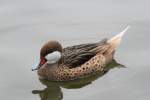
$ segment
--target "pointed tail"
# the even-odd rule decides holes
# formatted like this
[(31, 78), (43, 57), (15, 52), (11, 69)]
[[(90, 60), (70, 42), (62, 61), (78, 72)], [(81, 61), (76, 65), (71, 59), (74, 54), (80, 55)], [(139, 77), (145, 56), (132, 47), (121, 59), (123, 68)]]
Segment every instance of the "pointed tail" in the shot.
[(96, 48), (95, 48), (90, 51), (94, 52), (92, 51), (97, 52), (101, 53), (99, 54), (109, 55), (109, 57), (111, 53), (113, 57), (113, 55), (116, 48), (117, 48), (121, 41), (123, 36), (127, 30), (128, 30), (130, 26), (127, 27), (121, 32), (115, 36), (103, 42), (105, 43), (101, 45)]
[(111, 38), (106, 42), (110, 44), (114, 47), (114, 50), (121, 42), (123, 36), (130, 27), (131, 26), (127, 26), (124, 30), (115, 36)]

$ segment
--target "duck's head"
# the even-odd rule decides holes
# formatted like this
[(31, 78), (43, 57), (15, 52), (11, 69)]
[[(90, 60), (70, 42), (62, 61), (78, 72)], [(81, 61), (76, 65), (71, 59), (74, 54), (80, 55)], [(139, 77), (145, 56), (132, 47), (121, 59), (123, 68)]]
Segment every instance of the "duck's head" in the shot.
[(40, 52), (40, 61), (35, 64), (32, 68), (32, 70), (37, 70), (46, 63), (50, 64), (54, 64), (59, 62), (61, 58), (61, 54), (63, 49), (62, 48), (61, 44), (59, 42), (55, 41), (50, 41), (46, 43), (45, 43), (41, 49)]

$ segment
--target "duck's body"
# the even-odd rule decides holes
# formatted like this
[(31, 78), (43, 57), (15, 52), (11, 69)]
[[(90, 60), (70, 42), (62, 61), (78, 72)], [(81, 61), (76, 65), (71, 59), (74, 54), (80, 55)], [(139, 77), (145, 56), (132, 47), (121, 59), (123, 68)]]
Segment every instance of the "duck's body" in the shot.
[[(120, 42), (123, 35), (127, 29), (127, 27), (124, 31), (112, 38), (108, 40), (107, 39), (103, 41), (97, 43), (85, 44), (78, 45), (65, 48), (62, 48), (60, 44), (61, 43), (59, 43), (55, 41), (51, 41), (45, 44), (42, 48), (40, 58), (41, 56), (41, 61), (39, 65), (38, 72), (40, 79), (45, 79), (55, 81), (68, 81), (82, 78), (87, 77), (96, 73), (103, 72), (105, 71), (105, 65), (109, 63), (113, 58), (114, 53), (116, 48)], [(53, 57), (52, 55), (49, 56), (51, 53), (53, 53)], [(55, 53), (55, 51), (60, 52), (58, 53)], [(58, 54), (61, 53), (61, 57), (60, 58), (60, 54)], [(48, 54), (48, 56), (50, 57), (47, 57)], [(57, 60), (54, 59), (56, 58)], [(55, 58), (54, 56), (55, 54)]]
[[(97, 72), (103, 71), (104, 68), (103, 68), (106, 63), (106, 57), (99, 51), (94, 50), (97, 46), (93, 48), (91, 46), (90, 50), (88, 50), (89, 46), (86, 46), (85, 48), (84, 44), (82, 45), (78, 45), (76, 46), (65, 48), (63, 49), (64, 53), (63, 52), (62, 62), (60, 62), (56, 64), (49, 64), (47, 63), (38, 70), (38, 73), (40, 77), (41, 78), (50, 79), (48, 80), (62, 81), (75, 80), (73, 79), (83, 78), (88, 76)], [(90, 45), (92, 46), (96, 45), (94, 44)], [(80, 47), (81, 46), (81, 48), (77, 48)], [(110, 61), (112, 59), (111, 57)], [(81, 50), (84, 49), (83, 51)], [(71, 52), (72, 51), (74, 52)]]

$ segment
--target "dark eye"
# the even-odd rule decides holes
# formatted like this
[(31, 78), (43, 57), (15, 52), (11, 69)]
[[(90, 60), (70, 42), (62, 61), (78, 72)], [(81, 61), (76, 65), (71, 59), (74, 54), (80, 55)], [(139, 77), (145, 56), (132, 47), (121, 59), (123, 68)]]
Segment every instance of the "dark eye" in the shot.
[(46, 63), (47, 60), (45, 58), (41, 58), (40, 65), (41, 66)]

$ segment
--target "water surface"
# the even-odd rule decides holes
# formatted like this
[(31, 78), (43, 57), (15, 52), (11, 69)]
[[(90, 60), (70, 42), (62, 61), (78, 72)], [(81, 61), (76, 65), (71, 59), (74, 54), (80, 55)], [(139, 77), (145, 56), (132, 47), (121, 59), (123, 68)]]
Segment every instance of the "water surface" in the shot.
[[(57, 87), (49, 88), (48, 87), (47, 92), (49, 89), (56, 90), (55, 94), (51, 94), (51, 98), (58, 100), (63, 97), (63, 100), (123, 100), (150, 100), (150, 90), (149, 86), (150, 82), (150, 63), (149, 59), (150, 51), (150, 47), (149, 45), (150, 41), (149, 36), (150, 38), (150, 15), (147, 10), (150, 9), (148, 0), (144, 0), (140, 1), (136, 0), (129, 1), (129, 0), (124, 1), (118, 0), (114, 1), (114, 0), (71, 0), (54, 0), (56, 1), (48, 0), (43, 1), (31, 0), (27, 0), (23, 1), (17, 0), (9, 1), (11, 0), (0, 0), (0, 64), (1, 68), (0, 73), (0, 98), (6, 100), (39, 100), (41, 98), (37, 92), (32, 90), (43, 90), (47, 88), (38, 80), (36, 73), (31, 71), (31, 66), (35, 61), (39, 59), (39, 52), (40, 48), (46, 41), (51, 40), (58, 40), (65, 47), (67, 46), (81, 43), (96, 42), (106, 37), (110, 37), (114, 35), (122, 30), (128, 25), (132, 26), (124, 37), (122, 42), (115, 55), (115, 60), (120, 63), (126, 66), (128, 68), (120, 68), (122, 69), (115, 68), (111, 70), (106, 74), (102, 77), (99, 78), (90, 84), (78, 89), (69, 89)], [(59, 96), (60, 98), (54, 98)]]

